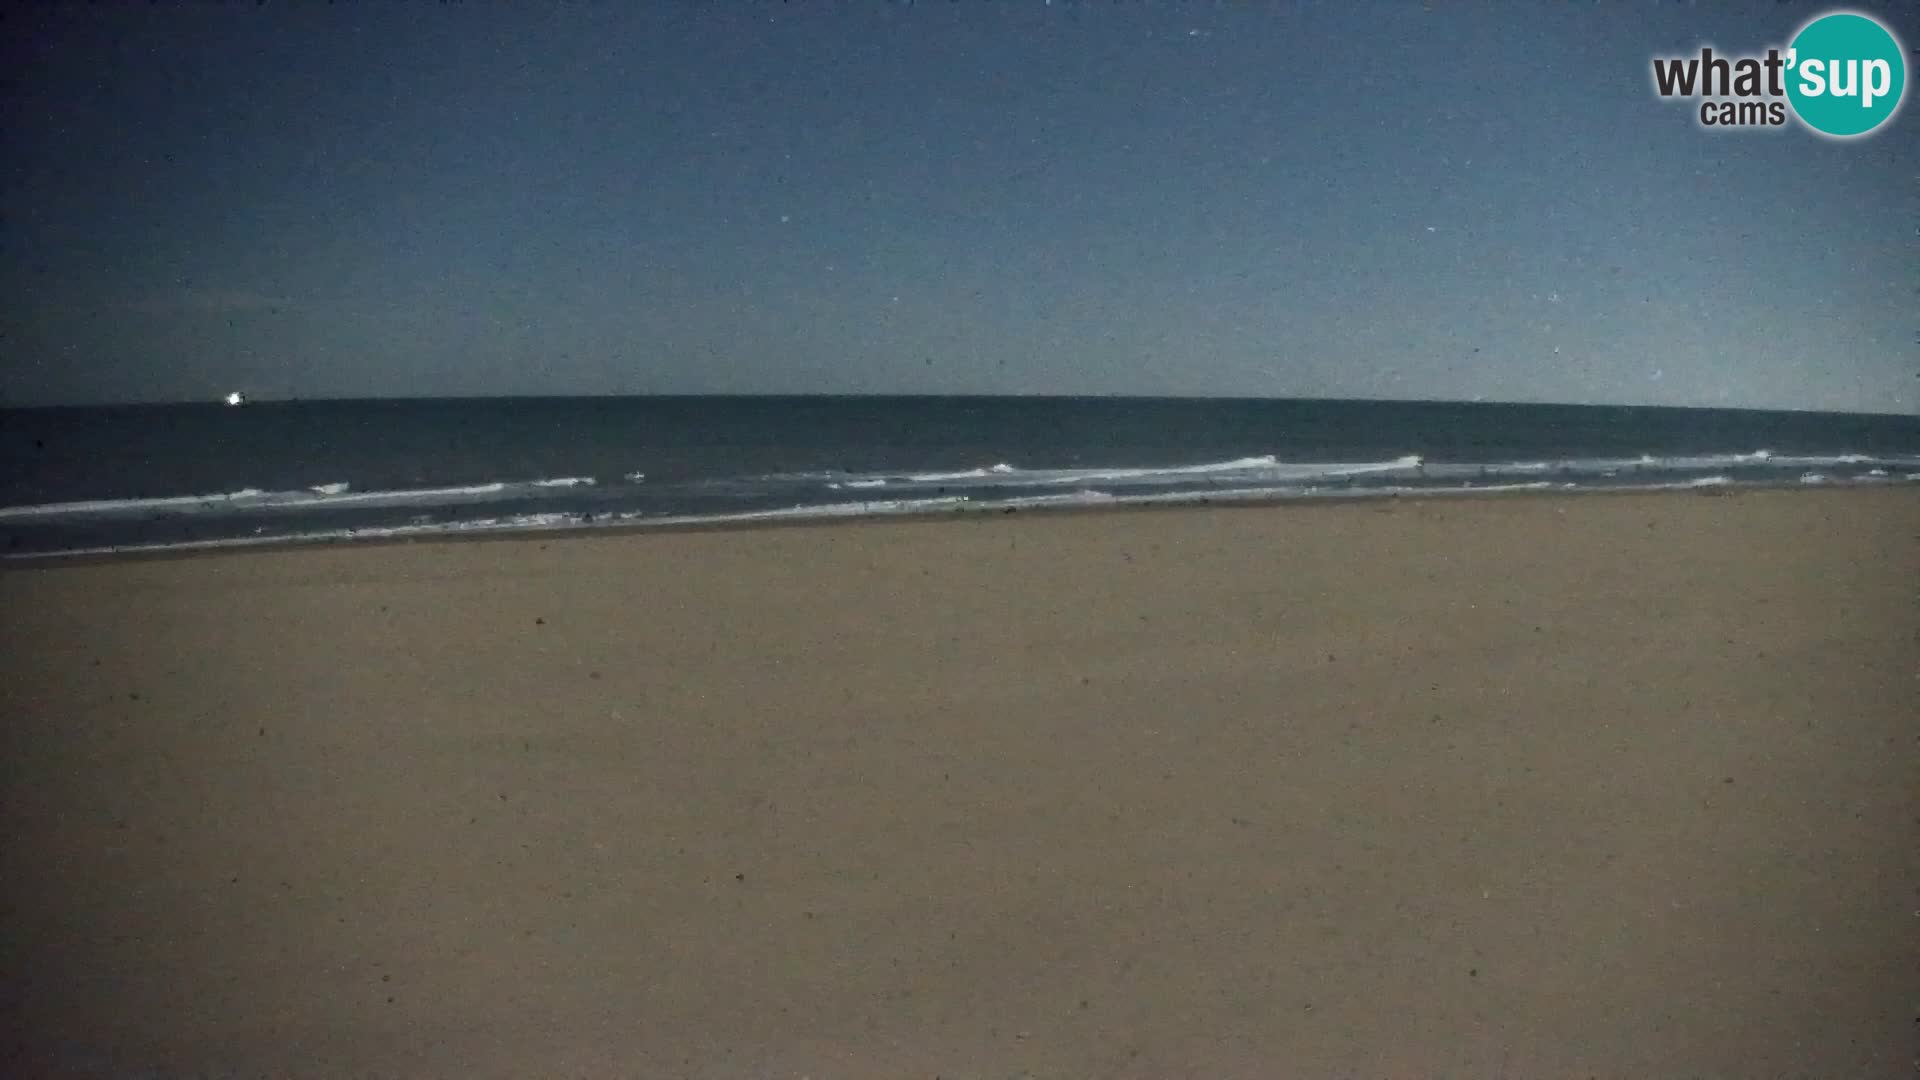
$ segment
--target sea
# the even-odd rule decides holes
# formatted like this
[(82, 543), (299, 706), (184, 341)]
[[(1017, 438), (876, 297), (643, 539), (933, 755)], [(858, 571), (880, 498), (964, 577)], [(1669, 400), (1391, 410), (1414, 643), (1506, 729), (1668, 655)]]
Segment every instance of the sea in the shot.
[(163, 549), (509, 532), (1015, 511), (1134, 503), (1316, 500), (1531, 491), (1901, 485), (1920, 481), (1920, 416), (1521, 404), (1224, 399), (682, 396), (294, 401), (0, 410), (0, 553), (10, 560)]

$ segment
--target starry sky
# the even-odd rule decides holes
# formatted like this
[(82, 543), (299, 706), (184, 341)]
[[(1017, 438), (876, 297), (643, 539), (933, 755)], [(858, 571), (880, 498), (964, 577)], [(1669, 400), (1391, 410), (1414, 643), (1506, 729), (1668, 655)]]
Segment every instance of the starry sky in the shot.
[[(1133, 394), (1468, 399), (1920, 412), (1920, 115), (1912, 106), (1867, 140), (1826, 141), (1799, 128), (1711, 133), (1651, 90), (1652, 56), (1780, 46), (1822, 6), (1625, 0), (1519, 3), (920, 0), (464, 3), (53, 5), (7, 11), (0, 68), (0, 403), (31, 404), (208, 399), (234, 386), (263, 397), (683, 393)], [(1920, 12), (1870, 5), (1909, 45), (1920, 42)]]

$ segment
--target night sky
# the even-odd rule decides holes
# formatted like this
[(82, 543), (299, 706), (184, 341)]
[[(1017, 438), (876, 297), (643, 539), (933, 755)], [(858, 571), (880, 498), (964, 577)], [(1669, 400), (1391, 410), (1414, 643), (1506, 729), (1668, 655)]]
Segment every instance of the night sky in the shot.
[[(1780, 46), (1821, 5), (1619, 2), (1217, 4), (1186, 2), (497, 3), (40, 6), (6, 13), (0, 256), (0, 400), (10, 404), (206, 399), (234, 386), (270, 397), (659, 393), (998, 393), (1328, 396), (1708, 405), (1920, 412), (1920, 114), (1912, 107), (1867, 140), (1828, 142), (1800, 128), (1712, 133), (1651, 91), (1651, 56)], [(1920, 12), (1870, 6), (1910, 45), (1920, 42)]]

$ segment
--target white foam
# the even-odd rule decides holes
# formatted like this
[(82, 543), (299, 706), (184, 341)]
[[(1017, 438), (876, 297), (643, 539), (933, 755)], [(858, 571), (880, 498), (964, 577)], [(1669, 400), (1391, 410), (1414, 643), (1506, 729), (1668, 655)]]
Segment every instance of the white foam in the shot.
[(1115, 467), (1024, 469), (1003, 463), (970, 470), (896, 474), (860, 474), (838, 478), (827, 486), (834, 489), (865, 490), (889, 488), (911, 488), (972, 482), (971, 486), (996, 487), (1044, 486), (1081, 486), (1092, 483), (1141, 485), (1209, 480), (1266, 480), (1276, 482), (1322, 477), (1336, 478), (1422, 469), (1424, 462), (1417, 454), (1377, 462), (1283, 462), (1270, 455), (1188, 465), (1149, 467)]
[(346, 482), (332, 483), (305, 489), (271, 492), (250, 488), (228, 493), (139, 499), (91, 500), (0, 508), (0, 519), (26, 522), (86, 518), (205, 514), (296, 509), (407, 505), (433, 506), (522, 496), (549, 489), (590, 486), (595, 482), (589, 478), (567, 478), (517, 483), (494, 482), (472, 485), (355, 492)]
[[(1180, 466), (1024, 469), (1003, 462), (967, 470), (894, 474), (800, 473), (692, 482), (693, 489), (716, 483), (753, 487), (754, 481), (807, 481), (814, 491), (841, 489), (894, 496), (819, 505), (798, 504), (784, 509), (646, 519), (641, 511), (553, 516), (539, 514), (436, 523), (422, 515), (398, 529), (325, 530), (307, 535), (317, 539), (539, 527), (555, 521), (673, 523), (921, 513), (951, 507), (1070, 505), (1091, 502), (1181, 502), (1220, 499), (1271, 499), (1537, 490), (1555, 485), (1541, 475), (1557, 473), (1563, 487), (1603, 490), (1721, 487), (1737, 483), (1788, 482), (1795, 469), (1802, 484), (1864, 483), (1896, 473), (1906, 481), (1920, 481), (1920, 454), (1874, 456), (1853, 452), (1825, 455), (1790, 455), (1765, 450), (1669, 457), (1602, 458), (1496, 463), (1428, 463), (1416, 454), (1367, 462), (1285, 462), (1267, 455)], [(590, 476), (359, 492), (343, 481), (276, 493), (248, 487), (229, 493), (140, 499), (90, 500), (0, 508), (0, 521), (28, 523), (356, 508), (451, 506), (542, 497), (550, 493), (595, 485)], [(926, 489), (953, 484), (965, 485), (973, 498)], [(1738, 470), (1763, 467), (1762, 480)], [(634, 471), (625, 478), (638, 483), (646, 474)], [(1373, 479), (1363, 486), (1350, 483), (1361, 476)]]
[[(894, 474), (797, 473), (755, 478), (764, 481), (799, 481), (823, 484), (828, 489), (907, 492), (931, 486), (962, 485), (987, 488), (1144, 487), (1202, 482), (1216, 486), (1267, 485), (1280, 488), (1371, 476), (1385, 478), (1404, 471), (1425, 481), (1478, 480), (1557, 473), (1569, 476), (1606, 477), (1662, 472), (1712, 472), (1750, 466), (1811, 472), (1875, 465), (1872, 475), (1885, 475), (1887, 469), (1920, 470), (1920, 454), (1876, 456), (1854, 452), (1826, 455), (1786, 455), (1763, 449), (1748, 452), (1659, 457), (1577, 459), (1496, 463), (1428, 463), (1416, 454), (1372, 462), (1285, 462), (1268, 455), (1180, 466), (1023, 469), (1004, 463), (963, 470)], [(87, 500), (0, 508), (0, 520), (21, 522), (65, 519), (403, 505), (429, 506), (510, 498), (595, 486), (592, 477), (564, 477), (528, 481), (356, 492), (344, 481), (299, 490), (270, 492), (251, 487), (227, 493), (136, 499)], [(625, 479), (639, 483), (646, 474), (633, 471)]]
[[(935, 472), (916, 474), (907, 474), (897, 479), (920, 483), (942, 483), (973, 479), (983, 479), (995, 476), (1020, 475), (1023, 471), (1016, 467), (1005, 463), (997, 463), (988, 467), (949, 472)], [(860, 481), (851, 481), (847, 486), (859, 486)], [(888, 477), (874, 477), (874, 479), (885, 481)]]
[(1054, 506), (1081, 506), (1100, 505), (1128, 501), (1127, 497), (1096, 490), (1081, 490), (1075, 492), (1044, 495), (1034, 495), (994, 501), (983, 505), (990, 507), (1036, 508)]
[(1429, 464), (1422, 472), (1428, 478), (1523, 475), (1550, 471), (1575, 476), (1612, 476), (1653, 472), (1690, 472), (1761, 466), (1769, 469), (1784, 470), (1797, 468), (1815, 470), (1875, 463), (1890, 465), (1920, 462), (1920, 455), (1900, 455), (1881, 457), (1852, 453), (1829, 455), (1782, 455), (1766, 449), (1752, 452), (1656, 457), (1567, 459), (1548, 462), (1472, 464), (1466, 463)]
[(713, 516), (692, 515), (660, 519), (662, 523), (714, 521), (741, 521), (803, 519), (813, 517), (833, 518), (904, 514), (954, 508), (966, 505), (971, 501), (965, 495), (918, 499), (877, 500), (825, 505), (820, 507), (800, 506), (782, 509)]
[(66, 516), (89, 516), (241, 505), (257, 500), (267, 493), (254, 489), (242, 489), (231, 493), (165, 497), (144, 499), (94, 500), (0, 508), (0, 520), (28, 520)]
[[(437, 523), (423, 520), (400, 526), (334, 529), (279, 536), (258, 535), (181, 542), (103, 546), (44, 552), (15, 552), (3, 556), (9, 561), (85, 556), (388, 539), (611, 526), (660, 527), (903, 516), (1105, 505), (1194, 505), (1228, 502), (1265, 502), (1371, 499), (1390, 497), (1464, 497), (1557, 490), (1577, 493), (1695, 489), (1740, 486), (1728, 476), (1716, 475), (1669, 483), (1596, 485), (1540, 480), (1500, 484), (1467, 484), (1443, 487), (1401, 485), (1368, 487), (1300, 485), (1285, 487), (1262, 485), (1151, 493), (1121, 494), (1090, 488), (1069, 492), (976, 500), (963, 495), (857, 501), (730, 513), (649, 516), (639, 511), (599, 514), (550, 512)], [(1904, 479), (1920, 482), (1920, 473), (1909, 473)]]

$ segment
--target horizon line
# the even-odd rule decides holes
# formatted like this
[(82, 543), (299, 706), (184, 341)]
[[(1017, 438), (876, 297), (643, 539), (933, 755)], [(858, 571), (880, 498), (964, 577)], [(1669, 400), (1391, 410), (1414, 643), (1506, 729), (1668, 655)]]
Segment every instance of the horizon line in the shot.
[(0, 402), (0, 411), (19, 412), (59, 410), (203, 407), (242, 408), (296, 404), (327, 405), (429, 402), (557, 402), (631, 400), (757, 400), (922, 401), (943, 400), (1008, 402), (1122, 401), (1148, 403), (1236, 403), (1506, 407), (1643, 410), (1874, 417), (1920, 419), (1920, 411), (1884, 411), (1716, 405), (1688, 405), (1473, 398), (1415, 398), (1259, 395), (1078, 394), (765, 392), (671, 392), (663, 393), (402, 395), (386, 396), (249, 396), (244, 405), (228, 406), (219, 395), (189, 399), (16, 404)]

